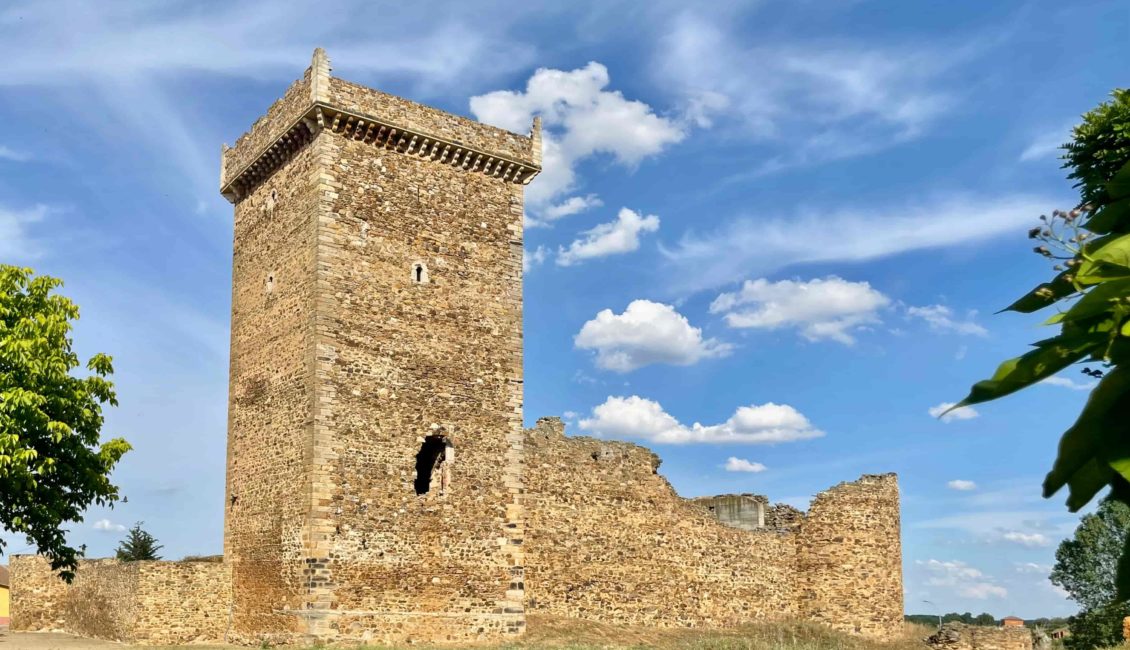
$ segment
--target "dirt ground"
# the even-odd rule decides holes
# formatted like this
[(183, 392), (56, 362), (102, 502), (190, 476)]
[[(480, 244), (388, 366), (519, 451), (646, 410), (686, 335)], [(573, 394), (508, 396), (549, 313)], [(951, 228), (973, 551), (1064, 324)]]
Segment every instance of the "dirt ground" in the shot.
[[(58, 633), (32, 633), (22, 632), (18, 633), (0, 632), (0, 650), (101, 650), (111, 649), (121, 650), (132, 646), (106, 641), (89, 639)], [(208, 650), (212, 648), (220, 648), (220, 646), (210, 646), (196, 645), (186, 647), (195, 650)], [(154, 648), (146, 648), (146, 650), (159, 650)]]

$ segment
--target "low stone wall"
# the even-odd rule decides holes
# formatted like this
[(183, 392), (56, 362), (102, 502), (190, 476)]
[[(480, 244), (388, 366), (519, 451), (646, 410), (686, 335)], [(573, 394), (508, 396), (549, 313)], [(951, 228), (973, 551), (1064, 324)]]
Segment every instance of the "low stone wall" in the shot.
[(63, 631), (82, 636), (123, 642), (160, 645), (223, 640), (227, 626), (230, 597), (230, 577), (227, 566), (220, 562), (121, 562), (110, 559), (81, 561), (74, 580), (69, 586), (59, 579), (46, 559), (36, 556), (11, 556), (10, 561), (12, 589), (11, 600), (11, 630), (16, 631)]
[(1031, 631), (1024, 627), (993, 627), (971, 626), (956, 622), (951, 622), (944, 625), (933, 635), (926, 639), (928, 645), (936, 650), (1033, 650), (1033, 639)]

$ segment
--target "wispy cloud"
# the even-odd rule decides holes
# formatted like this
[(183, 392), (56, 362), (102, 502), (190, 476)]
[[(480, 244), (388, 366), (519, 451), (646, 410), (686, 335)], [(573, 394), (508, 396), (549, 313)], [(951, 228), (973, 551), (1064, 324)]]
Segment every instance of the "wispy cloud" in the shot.
[(1020, 162), (1029, 162), (1049, 158), (1060, 152), (1062, 145), (1070, 140), (1072, 124), (1067, 124), (1055, 129), (1050, 130), (1035, 137), (1019, 156)]
[(30, 156), (26, 154), (19, 152), (4, 146), (0, 144), (0, 160), (6, 160), (14, 162), (22, 162), (30, 160)]
[(919, 560), (914, 564), (926, 571), (929, 577), (924, 581), (927, 586), (944, 588), (961, 597), (982, 600), (990, 598), (1002, 598), (1008, 595), (1007, 589), (995, 583), (995, 580), (978, 569), (958, 560), (944, 561), (930, 559), (925, 561)]
[(1050, 376), (1039, 383), (1081, 391), (1088, 391), (1092, 389), (1097, 385), (1098, 381), (1081, 382), (1077, 382), (1067, 377), (1057, 376)]
[(775, 213), (771, 210), (734, 219), (716, 230), (705, 233), (688, 232), (675, 244), (660, 247), (669, 265), (668, 286), (678, 293), (692, 292), (728, 284), (753, 274), (763, 274), (803, 263), (854, 262), (871, 260), (907, 252), (972, 243), (1011, 233), (1021, 236), (1021, 231), (1049, 206), (1061, 203), (1046, 197), (1016, 195), (986, 198), (951, 196), (920, 204), (875, 206), (845, 209), (804, 209), (792, 214)]
[(763, 161), (752, 173), (767, 173), (794, 166), (866, 154), (919, 136), (955, 103), (957, 93), (945, 77), (951, 69), (976, 57), (981, 48), (977, 43), (948, 44), (944, 53), (936, 46), (882, 44), (863, 42), (791, 39), (754, 44), (733, 34), (727, 24), (687, 11), (673, 19), (658, 50), (656, 76), (682, 90), (688, 118), (701, 125), (726, 122), (755, 140), (781, 143), (781, 153)]
[(958, 479), (949, 481), (946, 485), (950, 489), (960, 491), (971, 491), (976, 489), (977, 485), (974, 481)]
[(964, 320), (956, 318), (951, 308), (944, 305), (937, 304), (928, 306), (919, 307), (913, 306), (907, 308), (908, 316), (925, 321), (931, 329), (940, 332), (951, 332), (963, 335), (988, 336), (988, 332), (985, 328), (974, 321), (977, 311), (970, 311)]
[(32, 225), (40, 222), (51, 213), (51, 209), (43, 205), (36, 205), (32, 207), (20, 209), (0, 206), (0, 259), (4, 259), (9, 261), (23, 259), (33, 259), (43, 254), (39, 244), (32, 236), (31, 231)]

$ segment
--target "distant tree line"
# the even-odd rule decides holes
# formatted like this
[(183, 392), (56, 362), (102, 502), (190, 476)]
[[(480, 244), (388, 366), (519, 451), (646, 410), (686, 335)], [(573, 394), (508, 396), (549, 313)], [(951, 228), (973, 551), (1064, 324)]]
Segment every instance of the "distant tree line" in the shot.
[[(954, 622), (961, 622), (969, 625), (992, 626), (1000, 626), (1000, 621), (992, 615), (988, 613), (982, 613), (975, 616), (970, 612), (960, 613), (953, 612), (942, 615), (941, 619), (943, 623)], [(915, 614), (903, 616), (908, 623), (909, 622), (927, 625), (937, 625), (939, 621), (938, 615), (934, 614)]]

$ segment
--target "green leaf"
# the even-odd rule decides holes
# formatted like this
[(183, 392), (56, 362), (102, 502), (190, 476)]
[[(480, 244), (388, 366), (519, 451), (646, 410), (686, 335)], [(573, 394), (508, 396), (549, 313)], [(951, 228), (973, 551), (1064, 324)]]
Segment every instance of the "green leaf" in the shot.
[(1090, 216), (1084, 225), (1086, 229), (1092, 232), (1103, 234), (1115, 232), (1125, 232), (1130, 230), (1130, 198), (1125, 198), (1105, 205)]
[(1107, 191), (1111, 198), (1116, 200), (1128, 197), (1130, 197), (1130, 162), (1128, 162), (1118, 171), (1107, 185)]
[(1064, 271), (1049, 282), (1043, 283), (1001, 311), (1013, 311), (1023, 313), (1032, 313), (1075, 293), (1077, 287), (1066, 277), (1071, 275), (1072, 271)]
[(1081, 321), (1110, 311), (1130, 294), (1130, 278), (1106, 282), (1095, 287), (1084, 294), (1063, 316), (1062, 321)]
[(1074, 511), (1086, 504), (1102, 486), (1108, 482), (1112, 473), (1109, 464), (1100, 459), (1103, 447), (1111, 442), (1109, 437), (1118, 433), (1125, 425), (1118, 426), (1118, 422), (1126, 420), (1124, 401), (1130, 399), (1130, 371), (1125, 368), (1115, 368), (1106, 374), (1093, 391), (1077, 420), (1061, 437), (1058, 455), (1044, 482), (1044, 497), (1050, 497), (1065, 485), (1071, 483), (1071, 495), (1068, 502), (1069, 508)]
[(1081, 359), (1091, 351), (1101, 347), (1108, 338), (1104, 336), (1090, 334), (1082, 336), (1067, 337), (1061, 336), (1042, 343), (1039, 347), (1025, 354), (1002, 363), (991, 378), (976, 383), (966, 398), (946, 411), (973, 404), (981, 403), (1002, 397), (1040, 381), (1058, 372), (1067, 366)]

